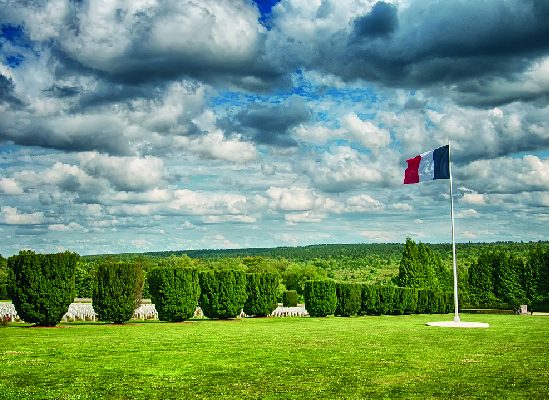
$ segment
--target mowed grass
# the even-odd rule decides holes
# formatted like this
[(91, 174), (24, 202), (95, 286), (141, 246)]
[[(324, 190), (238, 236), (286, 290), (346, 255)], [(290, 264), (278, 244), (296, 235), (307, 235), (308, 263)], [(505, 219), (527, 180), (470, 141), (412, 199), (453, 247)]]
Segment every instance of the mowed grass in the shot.
[(190, 398), (257, 399), (466, 398), (514, 398), (549, 399), (549, 316), (464, 315), (463, 320), (491, 323), (490, 329), (457, 329), (426, 327), (425, 322), (451, 319), (452, 315), (415, 315), (347, 318), (283, 318), (241, 319), (226, 321), (200, 320), (177, 324), (157, 322), (112, 325), (96, 323), (61, 324), (56, 328), (30, 328), (15, 324), (0, 328), (0, 399), (183, 399)]

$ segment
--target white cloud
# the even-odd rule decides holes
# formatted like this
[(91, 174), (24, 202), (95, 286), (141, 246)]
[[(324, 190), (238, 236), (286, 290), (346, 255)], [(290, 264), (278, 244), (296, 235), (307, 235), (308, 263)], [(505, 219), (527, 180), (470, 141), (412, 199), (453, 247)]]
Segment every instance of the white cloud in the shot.
[(482, 205), (486, 203), (484, 194), (476, 193), (464, 193), (464, 194), (460, 201), (463, 203), (467, 204), (478, 205)]
[(42, 224), (45, 220), (43, 212), (25, 213), (19, 213), (17, 207), (12, 207), (6, 206), (1, 208), (0, 218), (0, 222), (9, 225), (35, 225)]
[(353, 196), (347, 199), (346, 204), (346, 212), (374, 212), (383, 210), (385, 208), (382, 203), (378, 200), (366, 194), (362, 194)]
[[(317, 187), (327, 192), (341, 192), (353, 189), (367, 183), (380, 183), (384, 181), (389, 183), (395, 179), (395, 168), (399, 166), (396, 160), (393, 166), (387, 165), (390, 160), (381, 161), (375, 162), (367, 157), (359, 153), (355, 150), (347, 146), (332, 146), (329, 150), (322, 154), (319, 161), (315, 162), (311, 160), (304, 161), (302, 166), (305, 172)], [(384, 168), (383, 174), (381, 169)]]
[(286, 214), (285, 217), (286, 222), (290, 225), (293, 225), (299, 223), (317, 223), (323, 220), (329, 216), (324, 213), (312, 211), (307, 211), (302, 213), (296, 213)]
[(267, 190), (267, 194), (271, 200), (271, 206), (272, 208), (284, 211), (303, 211), (310, 210), (318, 204), (318, 197), (314, 192), (307, 188), (299, 187), (279, 188), (281, 187), (271, 187)]
[(480, 215), (476, 210), (472, 209), (468, 209), (464, 210), (461, 210), (455, 213), (456, 218), (476, 218), (480, 217)]
[(17, 181), (11, 178), (3, 178), (1, 179), (0, 180), (0, 193), (2, 193), (8, 195), (18, 195), (23, 194), (23, 190), (19, 185)]
[(492, 160), (481, 160), (475, 161), (464, 167), (462, 173), (471, 182), (467, 185), (474, 188), (477, 192), (514, 193), (525, 191), (549, 191), (549, 160), (540, 158), (533, 155), (527, 155), (521, 158), (513, 158), (503, 157)]
[(233, 138), (227, 139), (221, 131), (219, 130), (194, 138), (188, 137), (176, 137), (174, 140), (176, 146), (180, 148), (185, 148), (206, 158), (223, 160), (236, 163), (245, 163), (256, 159), (257, 153), (255, 146), (251, 143), (247, 142), (241, 140), (241, 136), (236, 136)]
[(361, 120), (355, 113), (351, 112), (343, 117), (341, 122), (343, 127), (353, 139), (367, 148), (375, 150), (385, 147), (390, 143), (390, 135), (387, 130), (380, 128), (370, 121)]
[(313, 125), (305, 125), (301, 124), (294, 129), (294, 135), (298, 138), (306, 142), (321, 145), (333, 140), (341, 138), (343, 131), (340, 129), (331, 129), (319, 124)]
[(69, 224), (51, 224), (48, 226), (48, 230), (52, 231), (65, 232), (83, 229), (83, 226), (79, 224), (74, 222), (70, 222)]
[(212, 216), (207, 216), (203, 218), (203, 222), (209, 224), (217, 224), (229, 222), (244, 223), (255, 223), (257, 220), (257, 218), (252, 216), (246, 215), (210, 215)]
[(135, 157), (119, 157), (100, 154), (96, 152), (83, 153), (79, 156), (82, 169), (92, 176), (104, 178), (108, 180), (117, 190), (128, 191), (142, 191), (155, 186), (162, 182), (165, 173), (163, 160), (155, 157), (147, 157), (143, 158)]

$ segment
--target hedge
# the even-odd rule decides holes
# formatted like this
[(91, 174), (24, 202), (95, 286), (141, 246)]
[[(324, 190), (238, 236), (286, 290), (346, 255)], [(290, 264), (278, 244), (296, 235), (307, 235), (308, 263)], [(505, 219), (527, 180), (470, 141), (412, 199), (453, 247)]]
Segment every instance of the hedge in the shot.
[(288, 290), (283, 292), (282, 301), (284, 307), (296, 307), (298, 304), (298, 294), (296, 290)]
[(97, 314), (100, 320), (121, 323), (127, 322), (133, 316), (135, 309), (139, 306), (141, 301), (144, 281), (143, 276), (143, 269), (141, 263), (136, 260), (127, 262), (117, 261), (110, 259), (104, 259), (98, 264), (96, 272), (96, 282), (92, 299), (94, 310)]
[(339, 282), (336, 285), (337, 307), (336, 305), (335, 315), (347, 317), (356, 315), (360, 312), (362, 296), (361, 289), (361, 285), (356, 283)]
[(175, 322), (179, 322), (192, 318), (197, 306), (200, 293), (200, 287), (199, 283), (198, 272), (189, 258), (174, 257), (160, 261), (158, 266), (149, 270), (147, 277), (151, 299), (155, 306), (159, 320)]
[(244, 305), (243, 309), (245, 313), (250, 316), (263, 317), (270, 315), (278, 306), (277, 295), (277, 291), (279, 283), (278, 273), (266, 272), (260, 273), (250, 273), (246, 274), (247, 282), (246, 290), (247, 294), (247, 299)]
[(334, 314), (337, 304), (336, 287), (334, 281), (329, 279), (323, 279), (321, 280), (314, 280), (306, 281), (304, 291), (305, 307), (310, 316), (315, 317), (323, 317)]
[(17, 255), (8, 258), (8, 266), (11, 270), (13, 280), (9, 295), (18, 314), (25, 322), (34, 323), (40, 326), (54, 326), (59, 323), (73, 301), (75, 296), (75, 271), (78, 255), (70, 252), (51, 254), (36, 254), (32, 251), (22, 251)]
[(362, 306), (360, 312), (363, 315), (396, 315), (418, 313), (448, 313), (453, 311), (453, 293), (440, 291), (435, 289), (426, 289), (404, 288), (386, 285), (381, 286), (362, 284)]
[(199, 304), (205, 316), (209, 318), (225, 319), (237, 317), (243, 308), (247, 298), (246, 288), (247, 282), (244, 270), (237, 268), (223, 268), (219, 269), (201, 271), (199, 274), (201, 293), (199, 300)]

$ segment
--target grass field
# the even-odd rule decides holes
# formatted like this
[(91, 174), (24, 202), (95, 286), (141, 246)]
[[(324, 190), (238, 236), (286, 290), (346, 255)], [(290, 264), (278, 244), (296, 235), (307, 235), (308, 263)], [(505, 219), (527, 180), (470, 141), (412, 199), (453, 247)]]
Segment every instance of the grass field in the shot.
[(0, 399), (166, 399), (203, 398), (330, 399), (389, 398), (514, 398), (549, 399), (549, 316), (466, 315), (464, 320), (490, 322), (490, 329), (456, 329), (425, 327), (424, 323), (435, 320), (451, 320), (451, 316), (414, 315), (349, 318), (272, 318), (223, 321), (201, 320), (178, 324), (155, 322), (136, 323), (119, 326), (94, 323), (61, 324), (56, 328), (33, 328), (15, 324), (0, 328)]

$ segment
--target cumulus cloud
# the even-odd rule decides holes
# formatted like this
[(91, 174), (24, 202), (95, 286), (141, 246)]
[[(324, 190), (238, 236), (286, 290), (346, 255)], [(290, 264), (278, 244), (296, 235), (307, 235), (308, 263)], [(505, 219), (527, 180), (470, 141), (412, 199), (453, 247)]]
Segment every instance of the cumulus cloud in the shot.
[[(306, 7), (297, 0), (278, 4), (273, 10), (273, 27), (267, 40), (267, 54), (273, 60), (290, 66), (305, 65), (310, 69), (331, 73), (349, 81), (360, 79), (385, 85), (416, 88), (442, 84), (460, 100), (469, 103), (499, 104), (523, 98), (547, 96), (547, 86), (541, 90), (515, 90), (512, 82), (524, 80), (519, 75), (527, 71), (544, 57), (549, 47), (545, 38), (549, 35), (549, 28), (546, 23), (549, 13), (549, 7), (542, 1), (525, 2), (518, 0), (502, 2), (485, 0), (473, 3), (461, 0), (442, 5), (436, 0), (406, 2), (397, 5), (382, 1), (374, 2), (343, 1), (336, 4), (330, 1), (310, 3)], [(511, 84), (506, 89), (498, 84), (503, 79)]]
[[(543, 159), (532, 155), (528, 155), (521, 158), (500, 158), (492, 160), (481, 160), (472, 162), (463, 169), (463, 175), (468, 181), (470, 187), (481, 193), (517, 193), (525, 191), (549, 191), (549, 160)], [(467, 200), (472, 198), (468, 195)]]
[(243, 141), (239, 135), (232, 138), (226, 138), (222, 131), (218, 130), (199, 137), (177, 137), (174, 141), (176, 146), (188, 149), (194, 153), (198, 154), (206, 158), (213, 159), (218, 159), (236, 163), (245, 163), (256, 159), (257, 153), (255, 146), (251, 143)]
[(157, 185), (162, 181), (164, 174), (164, 165), (162, 159), (154, 157), (147, 157), (143, 158), (135, 157), (118, 157), (105, 155), (94, 152), (83, 153), (79, 156), (81, 168), (91, 176), (105, 178), (112, 184), (115, 189), (122, 191), (142, 191), (153, 187)]
[(22, 189), (17, 181), (11, 178), (1, 178), (0, 181), (0, 193), (2, 193), (8, 195), (18, 195), (23, 194), (23, 190)]
[(11, 225), (38, 225), (43, 223), (45, 219), (43, 212), (24, 213), (20, 213), (16, 207), (5, 206), (1, 208), (0, 217), (0, 222), (4, 224)]
[(377, 160), (372, 159), (348, 146), (332, 146), (329, 150), (323, 153), (316, 162), (311, 160), (304, 161), (301, 166), (303, 170), (311, 180), (315, 186), (324, 191), (330, 193), (334, 193), (348, 191), (365, 184), (392, 184), (397, 178), (397, 172), (398, 164), (396, 158), (392, 166), (388, 165), (384, 156), (391, 157), (393, 155), (385, 154)]
[(349, 197), (346, 202), (346, 211), (351, 212), (365, 212), (380, 211), (385, 208), (383, 204), (378, 200), (367, 194), (362, 194)]
[(319, 197), (311, 190), (307, 188), (299, 187), (279, 188), (281, 187), (271, 187), (267, 190), (267, 194), (270, 198), (272, 207), (284, 211), (306, 211), (313, 208), (319, 199)]
[(343, 127), (348, 133), (352, 137), (366, 148), (370, 148), (375, 150), (384, 147), (388, 145), (390, 141), (390, 135), (387, 130), (380, 128), (370, 121), (361, 120), (355, 113), (349, 113), (343, 117), (342, 122)]
[(282, 104), (256, 104), (241, 110), (233, 116), (221, 122), (226, 129), (230, 131), (242, 132), (250, 137), (258, 143), (284, 147), (293, 146), (297, 144), (295, 140), (291, 135), (292, 128), (309, 120), (310, 114), (305, 102), (302, 98), (293, 96)]

